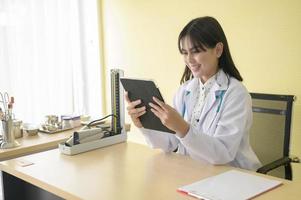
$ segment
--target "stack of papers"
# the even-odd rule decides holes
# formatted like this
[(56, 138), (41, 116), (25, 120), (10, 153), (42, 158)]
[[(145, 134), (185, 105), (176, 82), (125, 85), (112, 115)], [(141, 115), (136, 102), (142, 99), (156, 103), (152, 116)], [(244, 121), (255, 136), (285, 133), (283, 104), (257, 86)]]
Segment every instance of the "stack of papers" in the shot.
[(251, 174), (235, 170), (232, 170), (227, 172), (214, 176), (207, 178), (189, 185), (178, 188), (178, 191), (197, 198), (209, 200), (238, 200), (249, 199), (259, 195), (276, 187), (283, 183), (280, 181), (269, 179)]

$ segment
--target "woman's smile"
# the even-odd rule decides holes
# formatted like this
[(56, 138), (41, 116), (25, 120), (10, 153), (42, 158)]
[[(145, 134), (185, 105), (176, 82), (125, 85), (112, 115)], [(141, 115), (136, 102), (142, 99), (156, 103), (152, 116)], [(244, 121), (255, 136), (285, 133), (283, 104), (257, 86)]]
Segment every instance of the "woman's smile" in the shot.
[(194, 65), (189, 65), (189, 67), (192, 72), (196, 72), (200, 69), (201, 65), (197, 64), (192, 64)]

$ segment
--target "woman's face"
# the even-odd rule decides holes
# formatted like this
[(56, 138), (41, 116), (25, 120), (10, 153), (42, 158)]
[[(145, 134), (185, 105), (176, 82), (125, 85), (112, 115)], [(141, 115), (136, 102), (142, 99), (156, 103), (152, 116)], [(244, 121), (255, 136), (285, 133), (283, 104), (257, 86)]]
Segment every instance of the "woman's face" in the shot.
[(205, 48), (206, 52), (199, 47), (194, 46), (189, 37), (184, 37), (181, 42), (181, 52), (184, 58), (185, 63), (191, 71), (194, 77), (200, 78), (203, 83), (204, 83), (218, 71), (218, 59), (221, 55), (223, 46), (222, 43), (218, 43), (214, 48)]

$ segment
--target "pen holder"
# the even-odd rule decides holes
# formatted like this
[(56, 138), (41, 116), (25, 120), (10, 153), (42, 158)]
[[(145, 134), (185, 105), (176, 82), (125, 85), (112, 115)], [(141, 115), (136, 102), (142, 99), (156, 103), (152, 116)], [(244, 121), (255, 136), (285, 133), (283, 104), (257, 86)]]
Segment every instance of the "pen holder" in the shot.
[(15, 141), (14, 129), (13, 128), (13, 123), (12, 119), (7, 119), (9, 120), (2, 120), (3, 136), (3, 140), (1, 144), (1, 148), (4, 149), (16, 147), (20, 145), (17, 141)]

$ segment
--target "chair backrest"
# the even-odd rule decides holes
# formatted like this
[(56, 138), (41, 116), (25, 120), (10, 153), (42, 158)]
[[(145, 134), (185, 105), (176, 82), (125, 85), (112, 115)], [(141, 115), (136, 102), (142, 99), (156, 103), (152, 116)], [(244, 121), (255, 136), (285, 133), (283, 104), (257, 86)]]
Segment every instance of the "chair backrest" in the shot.
[[(292, 115), (292, 107), (294, 99), (294, 95), (280, 95), (270, 94), (254, 93), (250, 93), (252, 98), (253, 120), (253, 124), (250, 131), (250, 142), (252, 147), (259, 159), (262, 163), (264, 165), (281, 158), (289, 155), (290, 147), (291, 119)], [(291, 165), (289, 170), (283, 166), (271, 171), (269, 174), (278, 177), (282, 178), (286, 178), (292, 175), (286, 174), (291, 172)]]

